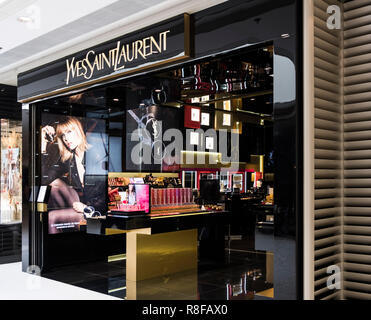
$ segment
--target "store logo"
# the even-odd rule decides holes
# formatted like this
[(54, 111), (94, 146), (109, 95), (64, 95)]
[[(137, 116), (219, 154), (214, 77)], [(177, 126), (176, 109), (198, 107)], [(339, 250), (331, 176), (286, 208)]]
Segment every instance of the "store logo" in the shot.
[(334, 265), (327, 268), (327, 274), (331, 274), (327, 280), (327, 288), (330, 290), (340, 290), (341, 288), (341, 270), (338, 266)]
[(327, 12), (330, 16), (327, 20), (327, 28), (331, 30), (335, 30), (333, 29), (340, 30), (341, 28), (341, 11), (340, 7), (336, 5), (332, 5), (327, 8)]
[(92, 78), (96, 72), (101, 70), (110, 69), (114, 72), (125, 69), (127, 63), (140, 59), (147, 60), (148, 57), (153, 55), (162, 53), (167, 50), (167, 40), (170, 30), (168, 30), (157, 34), (157, 36), (151, 36), (138, 40), (132, 42), (128, 44), (121, 44), (121, 41), (117, 41), (116, 47), (104, 52), (97, 54), (94, 50), (90, 50), (83, 59), (77, 61), (75, 57), (66, 60), (67, 73), (66, 84), (67, 86), (73, 78), (81, 78), (88, 80)]

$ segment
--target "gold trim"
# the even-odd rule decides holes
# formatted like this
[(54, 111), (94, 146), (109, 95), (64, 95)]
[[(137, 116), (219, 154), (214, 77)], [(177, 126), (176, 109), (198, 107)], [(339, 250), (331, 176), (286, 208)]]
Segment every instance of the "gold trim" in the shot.
[(124, 230), (107, 228), (105, 230), (105, 235), (123, 234), (133, 233), (134, 234), (141, 234), (150, 235), (151, 233), (151, 228), (138, 229), (128, 230)]
[(105, 229), (105, 235), (109, 236), (110, 235), (125, 234), (126, 232), (127, 231), (116, 229), (112, 229), (109, 228)]
[(165, 66), (172, 63), (185, 60), (191, 58), (190, 51), (190, 41), (191, 37), (190, 32), (190, 15), (186, 13), (184, 15), (184, 55), (178, 57), (172, 58), (147, 66), (140, 67), (133, 70), (112, 75), (105, 76), (101, 78), (94, 80), (78, 84), (65, 88), (60, 89), (21, 100), (18, 101), (21, 103), (29, 103), (38, 100), (58, 95), (79, 89), (86, 89), (91, 86), (97, 84), (134, 74), (139, 73), (142, 71), (154, 69), (160, 66)]
[(186, 13), (184, 15), (184, 44), (185, 56), (191, 57), (191, 22), (190, 15)]
[(256, 293), (257, 296), (263, 296), (268, 298), (272, 298), (273, 300), (274, 296), (274, 288), (272, 288), (270, 289)]
[[(144, 178), (150, 174), (151, 173), (137, 172), (138, 173), (132, 172), (134, 173), (128, 172), (109, 172), (108, 174), (108, 178)], [(171, 178), (178, 178), (180, 174), (176, 173), (152, 173), (152, 176), (156, 178), (156, 177)]]
[(182, 214), (178, 214), (163, 216), (153, 217), (149, 218), (152, 220), (153, 219), (158, 219), (171, 218), (175, 218), (187, 216), (191, 216), (200, 215), (211, 214), (211, 212), (200, 212), (196, 213)]
[(40, 212), (46, 212), (48, 211), (47, 207), (48, 208), (47, 204), (43, 203), (37, 203), (37, 211)]
[(126, 260), (126, 254), (117, 254), (119, 255), (108, 256), (108, 263), (113, 262), (119, 261)]
[(109, 294), (120, 291), (125, 290), (126, 290), (126, 285), (125, 287), (121, 287), (119, 288), (108, 290), (108, 292)]

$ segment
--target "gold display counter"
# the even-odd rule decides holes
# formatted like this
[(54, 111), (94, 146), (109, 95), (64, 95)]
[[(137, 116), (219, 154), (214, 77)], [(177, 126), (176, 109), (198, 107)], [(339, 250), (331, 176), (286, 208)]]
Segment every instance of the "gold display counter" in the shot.
[(148, 216), (144, 217), (128, 217), (108, 216), (103, 219), (92, 218), (88, 219), (87, 228), (87, 233), (103, 234), (107, 235), (121, 233), (126, 233), (126, 265), (127, 299), (137, 299), (141, 293), (137, 291), (142, 285), (144, 280), (155, 279), (161, 277), (165, 277), (183, 272), (189, 272), (197, 276), (198, 246), (198, 229), (207, 226), (214, 224), (228, 223), (229, 212), (199, 212), (197, 213), (179, 214), (170, 216), (152, 217)]

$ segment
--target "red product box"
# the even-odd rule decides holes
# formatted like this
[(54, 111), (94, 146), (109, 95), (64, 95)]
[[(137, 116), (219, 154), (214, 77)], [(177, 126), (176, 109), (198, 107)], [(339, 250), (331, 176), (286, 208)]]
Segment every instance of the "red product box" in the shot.
[(168, 204), (173, 205), (174, 201), (173, 203), (173, 198), (172, 189), (167, 189), (168, 193)]
[(168, 191), (167, 189), (163, 189), (163, 197), (162, 202), (163, 200), (163, 205), (168, 205)]
[(178, 206), (179, 205), (181, 204), (180, 197), (180, 189), (175, 189), (175, 195), (176, 193), (175, 198), (175, 202)]
[(151, 200), (152, 206), (157, 206), (157, 189), (152, 188), (151, 191)]
[(187, 203), (191, 203), (192, 201), (192, 189), (188, 188), (187, 191)]
[(169, 204), (169, 200), (168, 189), (164, 189), (163, 192), (163, 203), (164, 205), (168, 205)]
[(162, 205), (164, 204), (163, 199), (163, 189), (158, 189), (157, 200), (158, 205)]
[(180, 199), (181, 203), (181, 204), (185, 204), (186, 203), (185, 194), (185, 190), (183, 187), (181, 190), (181, 201)]
[(182, 198), (182, 189), (180, 189), (182, 188), (178, 189), (178, 204), (181, 205), (183, 203)]
[(169, 204), (173, 205), (173, 202), (172, 189), (168, 189)]
[(156, 206), (160, 205), (159, 204), (159, 189), (154, 189), (155, 191), (154, 195), (155, 197)]
[(175, 188), (171, 188), (173, 189), (170, 189), (171, 198), (171, 202), (172, 204), (176, 204), (176, 198), (175, 200), (176, 192)]
[(169, 204), (169, 200), (168, 189), (164, 189), (164, 205), (168, 205)]

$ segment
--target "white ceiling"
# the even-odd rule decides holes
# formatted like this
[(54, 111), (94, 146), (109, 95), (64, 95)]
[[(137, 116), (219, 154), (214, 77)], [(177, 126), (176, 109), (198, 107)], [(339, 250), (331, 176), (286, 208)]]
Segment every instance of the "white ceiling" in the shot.
[(193, 13), (223, 2), (227, 0), (76, 0), (0, 0), (0, 62), (0, 83), (11, 85), (17, 85), (17, 74), (31, 69), (103, 42), (158, 22), (182, 13)]

